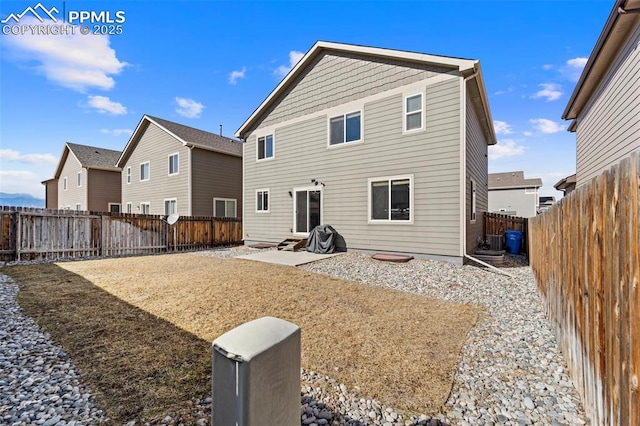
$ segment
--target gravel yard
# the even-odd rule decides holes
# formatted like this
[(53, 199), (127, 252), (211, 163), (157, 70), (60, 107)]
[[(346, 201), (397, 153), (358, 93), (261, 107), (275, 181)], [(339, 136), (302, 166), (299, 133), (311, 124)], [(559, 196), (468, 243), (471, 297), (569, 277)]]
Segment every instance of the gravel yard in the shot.
[[(460, 267), (446, 263), (416, 259), (406, 264), (381, 263), (355, 252), (302, 266), (305, 270), (329, 275), (374, 286), (386, 287), (454, 302), (481, 306), (487, 308), (478, 325), (469, 332), (450, 396), (441, 413), (435, 416), (407, 416), (360, 393), (358, 388), (348, 388), (332, 378), (309, 371), (302, 371), (302, 392), (301, 424), (400, 425), (424, 424), (483, 425), (499, 424), (518, 425), (577, 425), (586, 423), (578, 396), (569, 378), (541, 304), (531, 270), (527, 267), (509, 268), (512, 278), (471, 266)], [(16, 286), (3, 278), (0, 282), (0, 396), (0, 424), (92, 424), (101, 420), (103, 415), (94, 404), (71, 360), (15, 306)], [(256, 250), (243, 247), (194, 253), (194, 255), (229, 258)], [(156, 424), (173, 424), (171, 417), (159, 420)], [(209, 418), (203, 416), (197, 424), (208, 424)], [(204, 414), (208, 408), (206, 402), (201, 408)], [(32, 414), (37, 421), (25, 421)], [(24, 344), (35, 345), (27, 351)]]

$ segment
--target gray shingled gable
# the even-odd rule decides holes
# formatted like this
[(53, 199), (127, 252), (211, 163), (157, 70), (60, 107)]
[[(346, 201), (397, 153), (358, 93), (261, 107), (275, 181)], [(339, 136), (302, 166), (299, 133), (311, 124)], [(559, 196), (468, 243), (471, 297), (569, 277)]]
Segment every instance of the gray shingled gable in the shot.
[(241, 156), (243, 150), (241, 142), (234, 139), (208, 132), (184, 125), (147, 115), (148, 118), (153, 121), (184, 141), (197, 147), (201, 147), (205, 149), (213, 149), (219, 152), (231, 154), (232, 155)]
[(120, 170), (116, 165), (117, 162), (122, 152), (113, 150), (89, 146), (66, 142), (66, 144), (70, 150), (76, 157), (83, 167), (90, 168), (98, 168)]
[(494, 173), (488, 175), (488, 189), (509, 188), (542, 187), (542, 182), (541, 178), (525, 179), (523, 171), (516, 171), (512, 172)]

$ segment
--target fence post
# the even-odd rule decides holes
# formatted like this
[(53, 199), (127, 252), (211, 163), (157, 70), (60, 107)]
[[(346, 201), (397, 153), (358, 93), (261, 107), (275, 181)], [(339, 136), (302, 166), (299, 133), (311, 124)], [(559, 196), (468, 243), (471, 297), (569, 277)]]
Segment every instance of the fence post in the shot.
[(213, 216), (211, 219), (211, 229), (210, 248), (211, 248), (215, 246), (216, 238), (215, 232), (216, 230), (216, 226), (215, 219)]
[(21, 221), (20, 212), (18, 211), (15, 213), (16, 217), (16, 260), (18, 261), (22, 260), (20, 259), (21, 233)]
[(104, 214), (100, 214), (99, 231), (99, 239), (98, 244), (99, 242), (98, 255), (99, 257), (103, 257), (104, 255)]

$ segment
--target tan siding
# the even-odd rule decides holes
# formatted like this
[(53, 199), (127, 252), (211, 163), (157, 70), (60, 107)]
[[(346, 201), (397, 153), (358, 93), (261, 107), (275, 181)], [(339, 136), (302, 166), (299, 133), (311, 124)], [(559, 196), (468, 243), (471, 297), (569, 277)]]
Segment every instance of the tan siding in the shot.
[(121, 181), (120, 172), (101, 170), (90, 169), (88, 172), (88, 210), (95, 211), (109, 211), (109, 203), (114, 203), (121, 204)]
[[(190, 215), (188, 191), (188, 148), (154, 124), (150, 123), (122, 169), (121, 177), (122, 183), (122, 201), (123, 207), (128, 202), (132, 202), (133, 213), (140, 213), (139, 207), (141, 202), (150, 202), (150, 214), (164, 214), (164, 199), (177, 198), (178, 214), (183, 215)], [(168, 176), (168, 155), (179, 152), (179, 174), (172, 176)], [(140, 163), (150, 161), (150, 181), (140, 181)], [(126, 170), (130, 165), (132, 172), (131, 184), (126, 183)]]
[(45, 185), (45, 189), (46, 209), (59, 209), (58, 198), (58, 179), (54, 179), (49, 181)]
[[(86, 191), (87, 187), (86, 180), (86, 170), (82, 168), (81, 164), (70, 151), (61, 172), (58, 182), (58, 204), (64, 208), (68, 207), (75, 211), (77, 203), (81, 204), (81, 210), (87, 210), (87, 200)], [(77, 173), (82, 171), (82, 186), (78, 187), (77, 182)], [(64, 178), (67, 177), (67, 190), (64, 190)]]
[[(466, 102), (466, 185), (465, 193), (466, 203), (466, 213), (465, 220), (467, 229), (466, 232), (466, 250), (467, 254), (472, 254), (477, 247), (477, 241), (478, 237), (483, 237), (483, 215), (488, 209), (488, 154), (487, 142), (483, 134), (478, 118), (478, 114), (471, 101), (468, 94)], [(471, 215), (472, 199), (470, 182), (472, 178), (475, 182), (476, 190), (476, 219), (474, 224), (470, 219)]]
[(195, 148), (192, 152), (192, 200), (193, 205), (192, 214), (199, 216), (210, 216), (214, 215), (213, 206), (213, 198), (223, 198), (236, 199), (237, 216), (242, 217), (242, 162), (241, 158)]
[(418, 64), (364, 56), (333, 53), (322, 53), (309, 67), (308, 72), (300, 76), (293, 84), (293, 88), (267, 112), (268, 117), (261, 122), (261, 126), (271, 125), (356, 100), (428, 78), (447, 70), (423, 64)]
[(577, 120), (577, 186), (587, 182), (633, 151), (640, 149), (640, 71), (640, 49), (636, 47), (640, 41), (640, 25), (637, 25), (635, 31), (622, 49), (618, 58)]
[[(364, 103), (363, 115), (364, 131), (364, 142), (327, 149), (327, 115), (314, 118), (284, 127), (277, 127), (274, 133), (275, 145), (275, 158), (269, 161), (256, 162), (256, 135), (248, 136), (245, 148), (245, 215), (244, 219), (245, 239), (255, 241), (279, 241), (291, 235), (293, 224), (293, 198), (288, 194), (293, 188), (312, 186), (311, 178), (325, 183), (323, 190), (323, 223), (333, 225), (345, 238), (350, 249), (361, 249), (399, 251), (446, 256), (459, 256), (460, 250), (459, 207), (459, 179), (460, 173), (459, 150), (460, 132), (459, 78), (423, 87), (426, 98), (426, 131), (403, 135), (403, 97), (399, 94)], [(368, 178), (414, 175), (414, 224), (368, 224)], [(256, 189), (270, 189), (270, 213), (256, 213)]]

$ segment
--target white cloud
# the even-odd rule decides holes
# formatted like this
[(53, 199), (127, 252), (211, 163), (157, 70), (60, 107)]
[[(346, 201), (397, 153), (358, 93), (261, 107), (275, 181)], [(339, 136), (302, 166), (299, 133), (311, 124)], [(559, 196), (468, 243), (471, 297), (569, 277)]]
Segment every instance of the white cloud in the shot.
[(244, 65), (241, 70), (235, 70), (230, 73), (229, 76), (228, 80), (230, 84), (234, 84), (235, 85), (238, 79), (241, 79), (245, 77), (246, 72), (246, 68)]
[(507, 122), (495, 120), (493, 121), (494, 129), (496, 134), (512, 134), (513, 132), (510, 125)]
[(517, 89), (513, 86), (510, 86), (506, 89), (497, 91), (493, 94), (497, 96), (506, 94), (511, 93), (512, 93)]
[(551, 64), (545, 64), (542, 66), (543, 70), (550, 70), (554, 68), (555, 67)]
[(532, 136), (533, 134), (532, 132), (528, 131), (524, 131), (521, 133), (525, 136)]
[(289, 52), (289, 65), (282, 65), (275, 69), (274, 74), (279, 77), (282, 78), (287, 75), (290, 70), (295, 66), (304, 55), (305, 53), (293, 50)]
[(561, 70), (564, 76), (571, 81), (576, 82), (578, 81), (587, 62), (589, 58), (583, 57), (576, 57), (566, 61), (566, 64)]
[(204, 105), (192, 99), (177, 97), (176, 96), (175, 100), (178, 106), (175, 111), (179, 114), (185, 117), (190, 118), (199, 118), (202, 112), (205, 107)]
[(0, 192), (11, 193), (25, 193), (40, 198), (44, 198), (44, 186), (40, 183), (48, 177), (40, 176), (33, 172), (21, 170), (0, 170)]
[(100, 132), (104, 134), (107, 134), (115, 136), (125, 135), (130, 136), (133, 132), (133, 130), (129, 129), (101, 129)]
[(520, 155), (524, 154), (526, 148), (522, 145), (518, 145), (515, 140), (509, 139), (505, 139), (503, 140), (499, 140), (496, 145), (489, 146), (488, 152), (489, 159), (497, 159), (507, 157), (511, 157)]
[[(121, 73), (127, 63), (119, 60), (114, 49), (110, 47), (109, 37), (100, 35), (81, 35), (77, 26), (75, 34), (55, 35), (46, 35), (32, 34), (28, 31), (19, 35), (5, 35), (2, 39), (8, 50), (8, 58), (23, 63), (31, 64), (35, 63), (35, 70), (55, 84), (81, 92), (85, 92), (89, 88), (108, 90), (114, 87), (115, 83), (113, 76)], [(18, 25), (41, 25), (39, 21), (32, 17), (24, 17)], [(53, 22), (45, 20), (44, 25)]]
[(533, 119), (529, 120), (535, 130), (547, 134), (551, 134), (560, 132), (566, 129), (566, 126), (560, 125), (553, 121), (548, 119), (541, 118), (537, 119)]
[(538, 91), (535, 95), (532, 96), (534, 99), (543, 98), (548, 102), (557, 100), (563, 95), (562, 88), (559, 84), (551, 83), (544, 83), (539, 85), (542, 89)]
[(57, 164), (58, 160), (54, 155), (50, 154), (22, 154), (18, 151), (10, 149), (0, 149), (0, 161), (15, 162), (27, 164)]
[(111, 101), (108, 97), (95, 95), (89, 95), (87, 99), (88, 99), (88, 105), (96, 110), (100, 113), (104, 114), (121, 115), (127, 114), (127, 108), (120, 103)]

